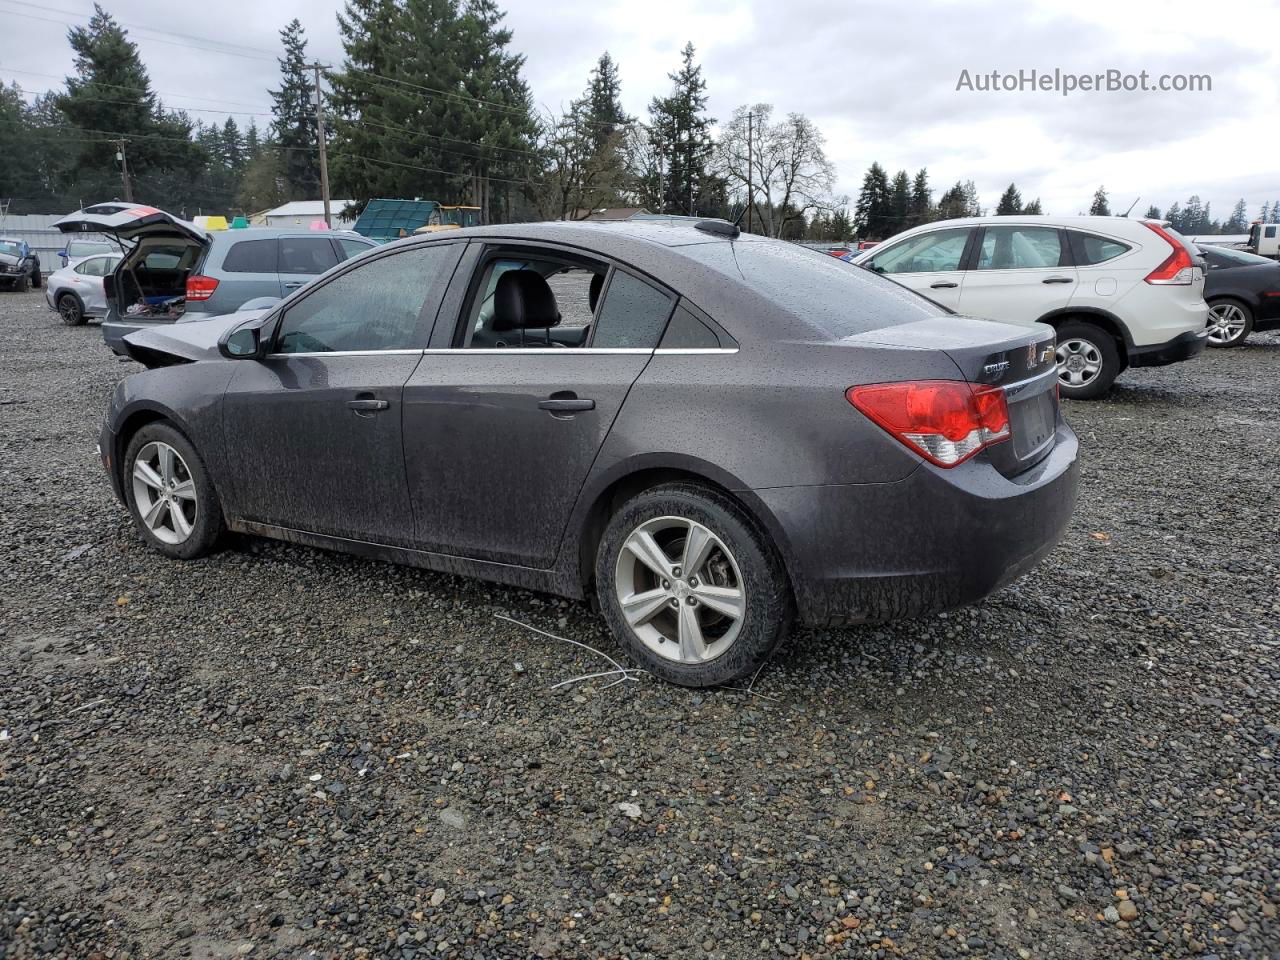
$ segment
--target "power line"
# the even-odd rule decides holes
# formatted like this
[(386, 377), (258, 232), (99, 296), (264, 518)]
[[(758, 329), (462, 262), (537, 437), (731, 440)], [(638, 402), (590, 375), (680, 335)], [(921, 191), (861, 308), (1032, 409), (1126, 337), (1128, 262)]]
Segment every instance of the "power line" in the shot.
[[(209, 107), (203, 108), (180, 106), (171, 109), (182, 112), (191, 112), (212, 113), (222, 115), (236, 115), (258, 117), (273, 117), (272, 112), (235, 111)], [(138, 105), (140, 101), (118, 100), (88, 97), (76, 93), (75, 97), (77, 101), (131, 106)], [(66, 95), (65, 91), (49, 90), (32, 90), (16, 85), (19, 92), (34, 96), (53, 94), (58, 95)]]
[[(238, 101), (233, 101), (154, 90), (145, 91), (133, 86), (108, 83), (94, 79), (93, 83), (100, 86), (123, 90), (141, 96), (145, 94), (152, 94), (165, 97), (174, 97), (182, 99), (194, 99), (212, 103), (223, 103), (241, 106), (257, 106)], [(4, 66), (0, 70), (49, 79), (67, 81), (66, 77), (18, 69)]]

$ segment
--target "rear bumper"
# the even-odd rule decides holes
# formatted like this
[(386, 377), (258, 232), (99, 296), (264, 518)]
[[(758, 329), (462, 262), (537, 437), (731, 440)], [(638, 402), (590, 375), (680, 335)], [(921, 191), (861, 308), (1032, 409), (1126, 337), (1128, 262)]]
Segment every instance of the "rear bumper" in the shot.
[(1128, 366), (1133, 367), (1162, 366), (1191, 359), (1203, 352), (1208, 342), (1208, 329), (1186, 332), (1164, 343), (1141, 346), (1130, 346), (1128, 350)]
[(104, 321), (101, 325), (104, 342), (116, 354), (125, 355), (126, 351), (123, 341), (124, 337), (137, 331), (170, 324), (174, 321), (169, 318), (161, 320), (148, 320), (131, 318), (127, 320), (112, 320)]
[(926, 464), (896, 483), (778, 488), (755, 491), (783, 531), (800, 620), (815, 625), (837, 625), (895, 620), (936, 612), (977, 601), (1031, 569), (1057, 544), (1069, 523), (1076, 500), (1078, 443), (1070, 428), (1060, 421), (1054, 450), (1032, 469), (1010, 481), (987, 463), (975, 460), (949, 471)]

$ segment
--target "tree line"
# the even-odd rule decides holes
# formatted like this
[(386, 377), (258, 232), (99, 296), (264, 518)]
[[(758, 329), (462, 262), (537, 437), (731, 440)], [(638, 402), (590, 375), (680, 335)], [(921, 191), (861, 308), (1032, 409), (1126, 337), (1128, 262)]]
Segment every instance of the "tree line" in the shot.
[[(867, 170), (855, 203), (836, 193), (836, 169), (826, 155), (824, 135), (808, 117), (763, 103), (741, 105), (722, 121), (709, 114), (707, 79), (690, 42), (679, 52), (665, 94), (652, 98), (643, 117), (630, 116), (622, 106), (620, 66), (607, 51), (598, 56), (580, 95), (558, 110), (539, 110), (523, 77), (524, 62), (495, 0), (347, 0), (337, 22), (345, 57), (321, 79), (332, 195), (354, 198), (357, 210), (372, 197), (419, 197), (480, 206), (485, 222), (582, 218), (604, 207), (641, 207), (656, 213), (725, 217), (766, 235), (814, 242), (880, 239), (924, 222), (985, 214), (973, 179), (959, 180), (935, 197), (928, 170), (889, 172), (877, 162)], [(261, 129), (256, 114), (207, 120), (191, 114), (227, 112), (167, 106), (154, 90), (136, 45), (108, 11), (96, 4), (90, 21), (67, 32), (76, 63), (62, 90), (35, 91), (0, 85), (0, 198), (15, 198), (11, 212), (51, 212), (122, 195), (121, 153), (127, 160), (134, 198), (184, 215), (254, 213), (293, 199), (317, 199), (320, 194), (315, 92), (317, 75), (309, 61), (305, 28), (296, 18), (280, 31), (279, 73)], [(1220, 224), (1195, 196), (1170, 206), (1164, 215), (1186, 233), (1244, 232), (1244, 201)], [(995, 214), (1041, 213), (1040, 199), (1025, 200), (1011, 183), (995, 207)], [(1089, 212), (1110, 211), (1105, 189), (1098, 188)], [(1262, 210), (1263, 220), (1280, 218), (1279, 200)]]

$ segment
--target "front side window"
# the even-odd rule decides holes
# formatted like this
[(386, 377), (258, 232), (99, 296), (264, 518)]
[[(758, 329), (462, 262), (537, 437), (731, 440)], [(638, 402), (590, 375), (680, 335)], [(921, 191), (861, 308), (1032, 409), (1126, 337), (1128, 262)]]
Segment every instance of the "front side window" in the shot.
[(989, 226), (984, 231), (982, 241), (974, 269), (981, 270), (1052, 268), (1069, 264), (1069, 260), (1062, 246), (1060, 231), (1054, 228), (1031, 226)]
[(1076, 264), (1082, 266), (1094, 265), (1108, 261), (1128, 252), (1131, 248), (1122, 242), (1099, 236), (1070, 230), (1070, 236)]
[(327, 236), (322, 237), (282, 237), (279, 241), (279, 273), (284, 274), (307, 275), (320, 275), (339, 262), (332, 244)]
[(866, 264), (873, 272), (888, 274), (954, 271), (959, 270), (967, 241), (971, 232), (969, 228), (940, 230), (913, 236), (880, 252)]
[(363, 263), (322, 285), (285, 312), (276, 339), (276, 353), (313, 353), (410, 349), (420, 346), (419, 319), (425, 309), (437, 305), (447, 283), (458, 251), (455, 244), (435, 244), (402, 251)]
[(661, 337), (673, 307), (673, 301), (666, 293), (622, 270), (614, 270), (608, 284), (590, 345), (594, 348), (654, 348)]
[(274, 238), (240, 241), (232, 245), (223, 262), (223, 270), (227, 272), (277, 273), (277, 240)]

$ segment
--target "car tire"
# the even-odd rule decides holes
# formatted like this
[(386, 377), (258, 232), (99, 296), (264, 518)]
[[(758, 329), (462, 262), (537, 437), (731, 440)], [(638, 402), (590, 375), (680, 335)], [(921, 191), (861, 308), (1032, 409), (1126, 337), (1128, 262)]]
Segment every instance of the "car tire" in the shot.
[[(144, 426), (130, 439), (124, 460), (122, 482), (129, 511), (146, 544), (163, 554), (176, 559), (192, 559), (209, 554), (216, 548), (226, 528), (220, 503), (206, 468), (194, 447), (182, 433), (166, 422), (154, 422)], [(137, 469), (140, 462), (146, 465), (146, 471)], [(170, 454), (173, 459), (166, 468)]]
[(30, 278), (28, 274), (22, 273), (14, 283), (13, 289), (19, 293), (27, 293), (30, 287)]
[[(660, 678), (682, 686), (705, 687), (725, 684), (754, 674), (789, 633), (793, 617), (793, 605), (786, 573), (775, 549), (738, 503), (723, 493), (694, 483), (672, 483), (648, 490), (623, 503), (608, 521), (597, 551), (595, 574), (598, 604), (612, 632), (635, 663)], [(693, 570), (684, 570), (685, 548), (692, 543), (698, 552)]]
[(1228, 348), (1237, 347), (1244, 343), (1253, 330), (1254, 319), (1252, 310), (1242, 301), (1232, 298), (1222, 298), (1209, 301), (1210, 314), (1207, 323), (1209, 331), (1208, 346), (1215, 348)]
[(38, 260), (37, 260), (31, 276), (31, 286), (36, 289), (40, 289), (43, 283), (41, 267)]
[(77, 326), (86, 324), (87, 322), (82, 303), (76, 294), (68, 292), (60, 295), (56, 302), (57, 311), (63, 323), (68, 326)]
[(1071, 320), (1056, 327), (1059, 392), (1062, 397), (1075, 400), (1091, 400), (1104, 396), (1111, 388), (1121, 369), (1121, 359), (1118, 345), (1111, 334), (1097, 325), (1083, 321)]

